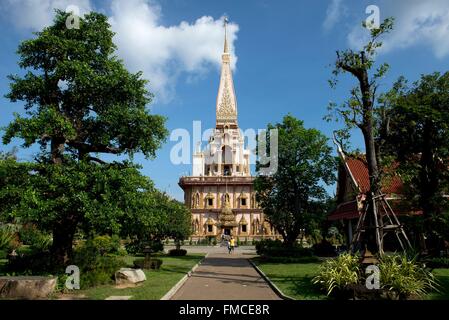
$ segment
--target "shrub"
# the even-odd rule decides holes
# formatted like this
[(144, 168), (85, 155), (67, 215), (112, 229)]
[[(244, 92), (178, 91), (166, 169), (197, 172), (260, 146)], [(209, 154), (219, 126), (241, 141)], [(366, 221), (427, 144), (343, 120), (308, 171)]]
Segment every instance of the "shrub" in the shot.
[(0, 250), (5, 250), (7, 251), (12, 249), (15, 233), (12, 227), (8, 225), (0, 225)]
[(94, 238), (87, 240), (75, 249), (74, 255), (72, 263), (76, 265), (80, 268), (80, 284), (81, 288), (86, 288), (98, 285), (111, 283), (117, 270), (126, 265), (123, 259), (117, 256), (120, 248), (120, 242), (118, 237), (102, 236), (98, 236)]
[(66, 283), (66, 281), (69, 275), (67, 274), (60, 274), (59, 276), (58, 274), (57, 281), (55, 291), (58, 292), (66, 292), (67, 289), (65, 285)]
[(21, 253), (13, 258), (11, 257), (8, 262), (6, 270), (15, 272), (18, 274), (41, 275), (42, 274), (54, 273), (63, 272), (63, 270), (59, 270), (55, 265), (52, 260), (51, 256), (46, 252), (40, 252), (34, 251), (28, 247), (21, 247), (27, 249), (17, 250)]
[(313, 255), (312, 249), (305, 248), (299, 245), (296, 245), (292, 247), (286, 247), (281, 240), (274, 240), (268, 239), (266, 240), (257, 241), (255, 245), (256, 249), (258, 255), (265, 257), (302, 257), (306, 256), (309, 257)]
[(0, 259), (6, 259), (8, 256), (8, 252), (5, 250), (0, 250)]
[(31, 245), (35, 242), (36, 238), (40, 236), (41, 233), (34, 224), (25, 224), (20, 228), (18, 232), (20, 241), (25, 245)]
[(432, 268), (449, 268), (449, 258), (439, 257), (435, 257), (437, 258), (432, 258), (428, 260), (425, 261), (427, 267)]
[(335, 257), (337, 254), (335, 248), (330, 242), (325, 239), (322, 240), (322, 241), (318, 243), (313, 246), (313, 250), (315, 254), (315, 255), (323, 257)]
[(87, 241), (87, 244), (92, 246), (92, 248), (95, 248), (100, 255), (111, 254), (118, 254), (121, 246), (120, 243), (120, 238), (116, 235), (111, 236), (107, 235), (100, 235), (102, 236), (97, 236)]
[(156, 269), (156, 270), (160, 269), (161, 265), (163, 264), (163, 260), (159, 259), (152, 258), (151, 260), (150, 258), (150, 265), (151, 269)]
[(150, 247), (152, 252), (154, 253), (156, 252), (160, 252), (164, 250), (164, 245), (162, 241), (158, 240), (150, 240), (152, 241), (138, 239), (134, 239), (125, 245), (126, 251), (131, 254), (135, 255), (140, 254), (142, 254), (146, 246)]
[[(436, 290), (437, 284), (432, 274), (421, 265), (417, 263), (415, 259), (410, 259), (403, 255), (394, 255), (390, 256), (384, 255), (380, 260), (378, 264), (380, 272), (380, 284), (381, 294), (378, 298), (397, 299), (406, 299), (412, 296), (422, 296), (429, 291)], [(313, 283), (320, 285), (326, 291), (327, 295), (332, 295), (337, 296), (338, 294), (352, 292), (357, 295), (356, 288), (365, 288), (364, 284), (365, 278), (361, 276), (362, 272), (359, 262), (359, 257), (348, 254), (343, 254), (335, 259), (329, 260), (320, 266), (319, 273), (313, 280)], [(370, 294), (379, 294), (379, 291), (373, 290)]]
[(153, 269), (158, 270), (163, 263), (163, 260), (154, 258), (149, 258), (151, 259), (147, 260), (143, 258), (138, 258), (140, 259), (135, 259), (133, 262), (135, 268), (146, 269)]
[(390, 256), (383, 256), (379, 263), (381, 287), (388, 293), (393, 293), (388, 295), (388, 298), (406, 299), (412, 295), (422, 296), (429, 291), (436, 289), (437, 284), (432, 273), (428, 271), (421, 265), (417, 263), (415, 259), (409, 259), (404, 255), (394, 255)]
[(113, 282), (115, 270), (112, 274), (110, 272), (103, 270), (99, 269), (101, 270), (82, 271), (80, 274), (80, 288), (82, 289), (86, 289), (92, 287), (94, 287), (100, 285), (112, 284)]
[(257, 254), (261, 255), (262, 254), (264, 253), (267, 248), (281, 248), (283, 245), (282, 241), (278, 240), (267, 239), (265, 240), (255, 241), (255, 246)]
[(46, 234), (41, 234), (40, 236), (36, 238), (34, 243), (31, 245), (38, 251), (46, 251), (50, 248), (53, 241), (51, 236)]
[(187, 250), (183, 249), (171, 249), (171, 251), (170, 249), (168, 253), (169, 255), (170, 256), (185, 256), (187, 254)]
[(360, 279), (359, 256), (348, 254), (343, 254), (334, 259), (328, 260), (320, 266), (318, 275), (312, 279), (313, 283), (318, 284), (326, 291), (327, 295), (330, 295), (336, 291), (341, 292), (348, 288), (348, 286), (358, 284)]
[(265, 262), (274, 263), (284, 264), (291, 263), (313, 263), (320, 262), (318, 258), (314, 256), (310, 256), (290, 257), (281, 257), (265, 256), (261, 256), (261, 260)]
[(35, 254), (40, 252), (40, 251), (31, 246), (27, 245), (22, 245), (16, 249), (16, 252), (18, 256), (27, 256)]
[(121, 268), (126, 266), (123, 260), (116, 256), (98, 256), (94, 259), (86, 259), (80, 258), (80, 254), (74, 260), (74, 264), (80, 268), (80, 285), (82, 289), (90, 287), (104, 284), (108, 284), (112, 282), (114, 278), (115, 272)]
[(296, 247), (282, 247), (278, 248), (274, 247), (265, 249), (261, 255), (263, 256), (274, 257), (309, 257), (313, 256), (313, 252), (311, 249), (298, 246)]

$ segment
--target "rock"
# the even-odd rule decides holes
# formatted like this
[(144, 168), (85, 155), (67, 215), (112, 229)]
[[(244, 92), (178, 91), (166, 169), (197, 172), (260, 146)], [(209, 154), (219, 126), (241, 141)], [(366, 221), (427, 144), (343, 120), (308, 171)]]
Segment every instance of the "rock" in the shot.
[(130, 284), (136, 284), (145, 281), (146, 279), (145, 273), (140, 269), (125, 268), (121, 268), (120, 270), (115, 273), (115, 280), (117, 285)]
[(49, 295), (54, 292), (57, 282), (57, 277), (31, 276), (4, 276), (0, 278), (0, 298), (19, 299), (37, 299), (48, 298)]

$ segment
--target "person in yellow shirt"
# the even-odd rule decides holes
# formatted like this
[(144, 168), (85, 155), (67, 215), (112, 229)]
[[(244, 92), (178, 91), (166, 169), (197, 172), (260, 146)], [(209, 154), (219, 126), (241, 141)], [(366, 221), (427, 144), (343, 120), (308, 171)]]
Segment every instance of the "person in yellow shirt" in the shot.
[(235, 244), (235, 240), (231, 235), (230, 244), (230, 253), (234, 251)]

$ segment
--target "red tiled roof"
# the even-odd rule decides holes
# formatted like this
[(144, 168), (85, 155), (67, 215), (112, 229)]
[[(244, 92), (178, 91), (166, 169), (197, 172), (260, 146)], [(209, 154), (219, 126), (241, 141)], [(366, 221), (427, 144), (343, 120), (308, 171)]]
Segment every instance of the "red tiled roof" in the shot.
[(353, 201), (344, 203), (338, 205), (335, 211), (334, 211), (328, 216), (328, 220), (335, 220), (352, 219), (356, 218), (359, 216), (359, 212), (357, 206), (357, 201)]
[[(362, 193), (365, 193), (369, 191), (370, 187), (368, 168), (365, 160), (360, 158), (346, 157), (346, 163), (351, 173), (358, 185)], [(382, 188), (383, 193), (388, 194), (401, 194), (403, 190), (403, 183), (400, 177), (396, 175), (394, 175), (391, 177), (384, 178), (384, 184)]]
[[(346, 156), (345, 159), (347, 167), (360, 189), (361, 195), (367, 193), (370, 189), (370, 185), (368, 167), (364, 156)], [(385, 169), (393, 173), (393, 175), (384, 177), (383, 181), (382, 192), (388, 197), (395, 195), (401, 195), (403, 192), (403, 184), (402, 180), (399, 176), (394, 174), (395, 169), (397, 168), (397, 164), (393, 164), (392, 166)], [(352, 201), (346, 202), (338, 204), (337, 208), (328, 216), (328, 220), (354, 219), (359, 217), (360, 213), (359, 214), (356, 198)], [(400, 215), (417, 214), (421, 213), (410, 208), (401, 200), (399, 199), (394, 200), (390, 198), (389, 202), (395, 212)]]

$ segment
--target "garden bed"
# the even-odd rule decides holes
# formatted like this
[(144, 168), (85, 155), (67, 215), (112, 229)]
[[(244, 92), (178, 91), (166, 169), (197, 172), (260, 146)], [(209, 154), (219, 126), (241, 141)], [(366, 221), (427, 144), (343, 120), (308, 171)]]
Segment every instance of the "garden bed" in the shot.
[[(120, 289), (115, 287), (115, 285), (106, 285), (90, 288), (85, 290), (73, 291), (69, 292), (72, 297), (76, 291), (76, 296), (82, 296), (88, 299), (103, 300), (110, 296), (132, 296), (131, 300), (158, 300), (162, 297), (196, 264), (204, 257), (204, 254), (190, 254), (183, 256), (173, 257), (158, 255), (158, 259), (162, 259), (163, 263), (159, 270), (144, 270), (147, 280), (137, 287)], [(126, 256), (124, 261), (131, 266), (136, 258), (135, 256)], [(57, 298), (65, 298), (60, 296)]]
[[(307, 262), (307, 260), (296, 262), (289, 262), (289, 258), (274, 258), (277, 260), (264, 259), (261, 257), (251, 259), (279, 289), (286, 295), (299, 300), (321, 300), (330, 299), (312, 283), (312, 279), (318, 274), (319, 268), (322, 262)], [(412, 295), (407, 299), (412, 300), (416, 299), (435, 300), (449, 300), (449, 268), (441, 268), (432, 271), (439, 284), (438, 291), (431, 292), (420, 298)], [(341, 292), (337, 292), (332, 295), (331, 299), (361, 299), (365, 300), (374, 299), (386, 299), (386, 292), (380, 291), (368, 291), (360, 286), (351, 286)]]

